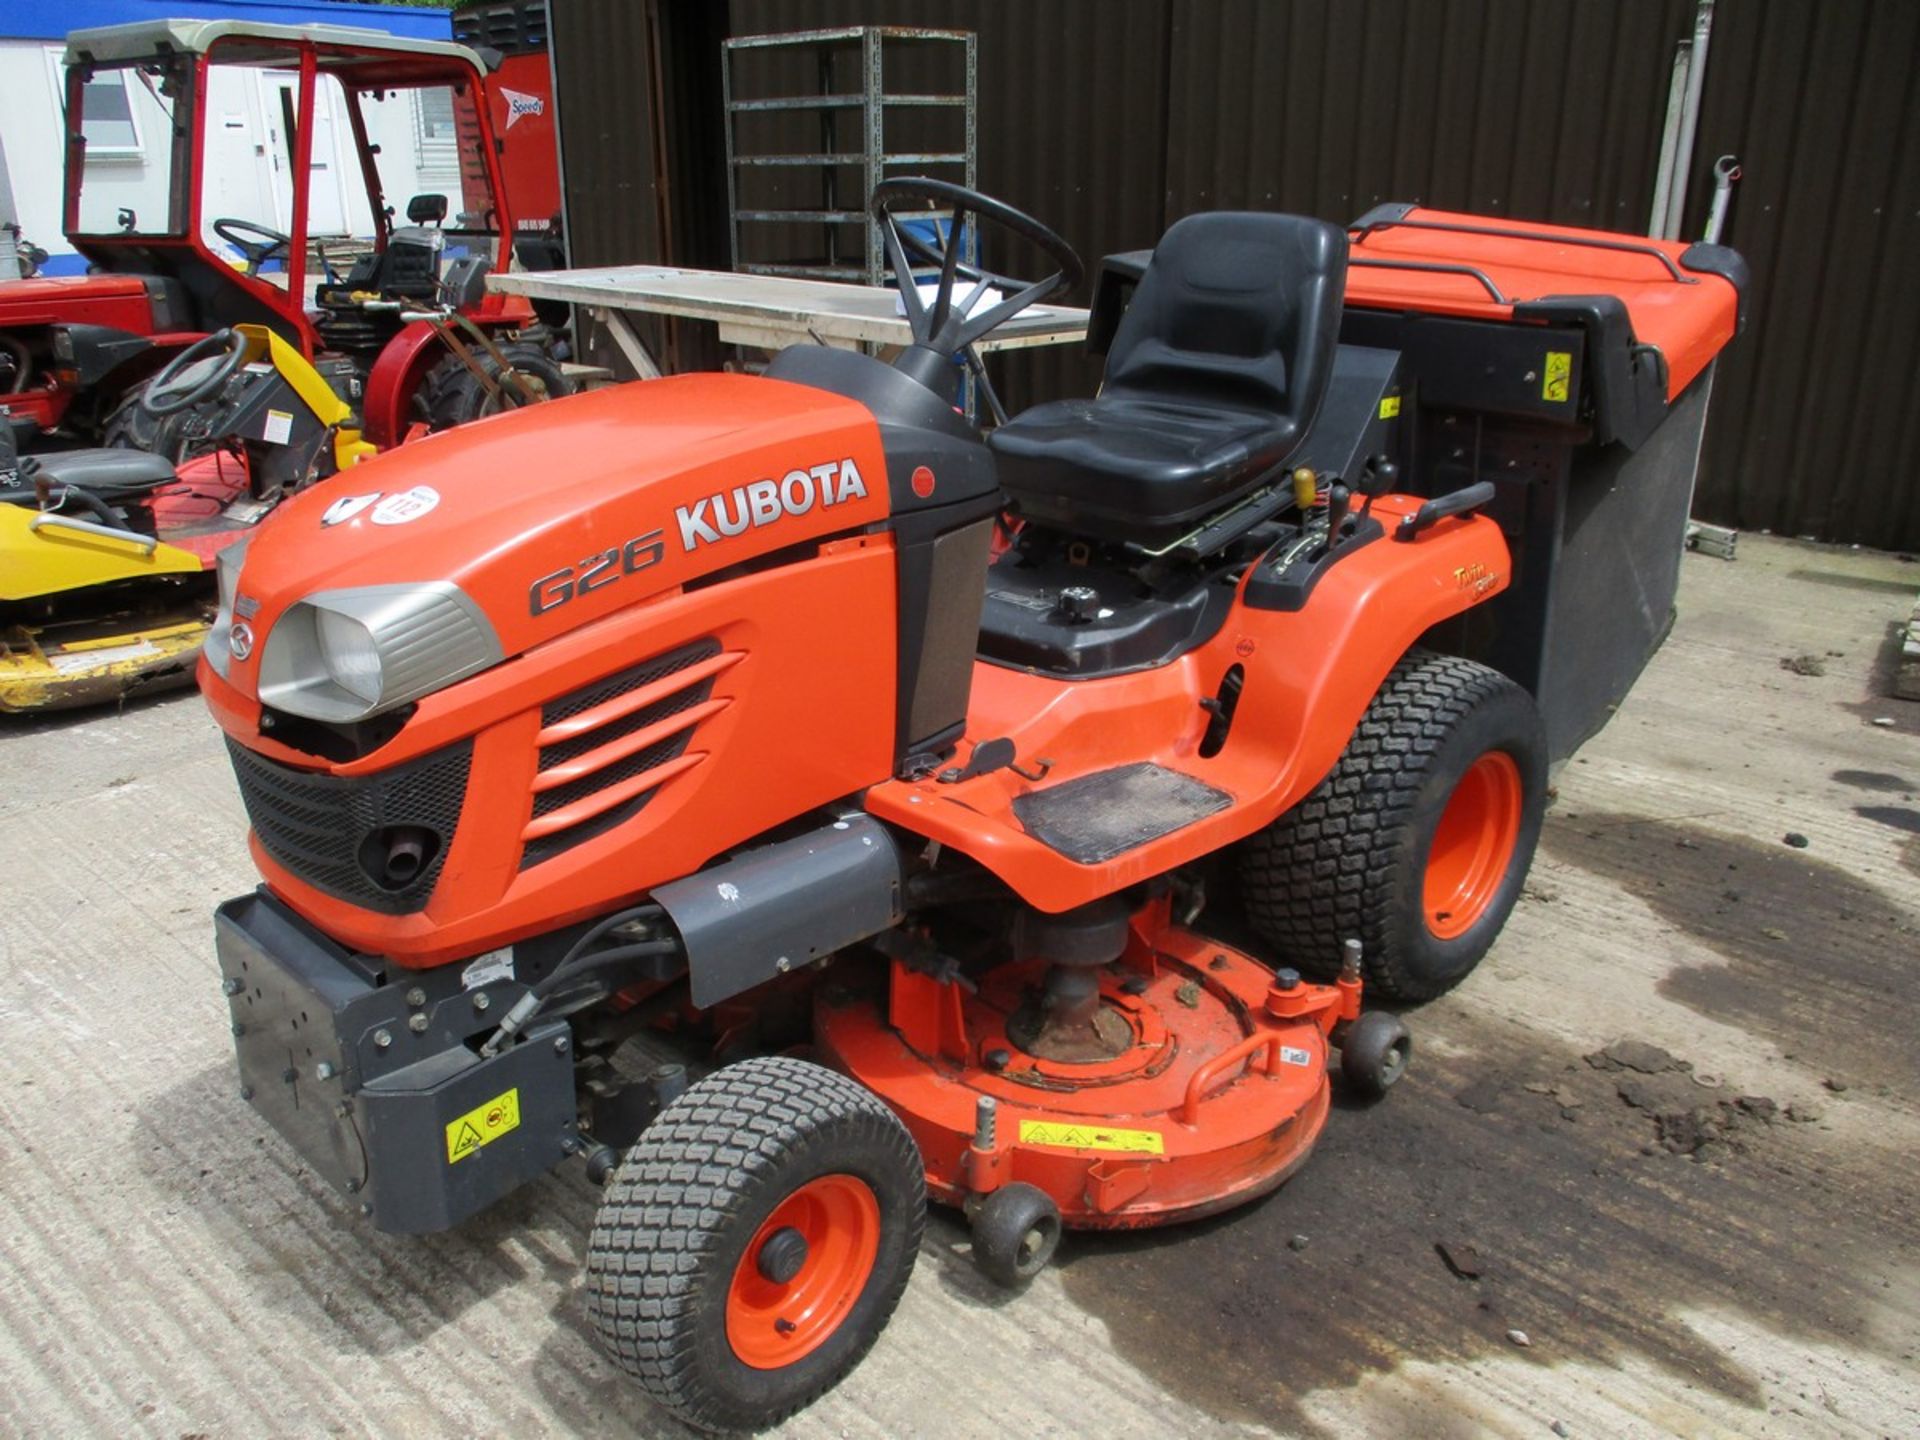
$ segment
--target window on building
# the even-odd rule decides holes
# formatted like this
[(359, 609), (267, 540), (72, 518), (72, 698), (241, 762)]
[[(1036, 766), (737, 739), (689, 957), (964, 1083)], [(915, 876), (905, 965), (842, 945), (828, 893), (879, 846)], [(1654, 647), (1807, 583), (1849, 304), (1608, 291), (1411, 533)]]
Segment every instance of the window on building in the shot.
[[(141, 129), (133, 95), (128, 89), (129, 73), (126, 69), (106, 69), (98, 71), (83, 87), (83, 128), (89, 158), (139, 158), (143, 154)], [(47, 55), (57, 101), (64, 111), (65, 85), (62, 48), (48, 46)], [(138, 74), (131, 77), (138, 84)]]
[(448, 186), (458, 180), (461, 168), (454, 99), (451, 87), (435, 86), (413, 90), (415, 129), (415, 154), (417, 170), (422, 181), (432, 180)]

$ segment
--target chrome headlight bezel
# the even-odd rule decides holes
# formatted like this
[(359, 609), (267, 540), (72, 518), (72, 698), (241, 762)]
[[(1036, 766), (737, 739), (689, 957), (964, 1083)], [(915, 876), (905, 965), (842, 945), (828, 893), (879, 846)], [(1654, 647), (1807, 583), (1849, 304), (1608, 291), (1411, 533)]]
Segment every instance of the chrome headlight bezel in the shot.
[[(453, 582), (442, 580), (315, 592), (287, 608), (276, 620), (261, 649), (257, 694), (262, 704), (287, 713), (329, 723), (350, 723), (399, 707), (501, 662), (505, 655), (492, 626), (478, 606)], [(323, 611), (364, 628), (377, 658), (379, 675), (375, 698), (369, 699), (340, 683), (328, 663), (319, 636), (319, 616)]]
[(246, 551), (254, 535), (250, 533), (215, 553), (215, 565), (219, 607), (203, 642), (203, 653), (211, 669), (223, 678), (228, 678), (232, 659), (231, 637), (240, 574)]

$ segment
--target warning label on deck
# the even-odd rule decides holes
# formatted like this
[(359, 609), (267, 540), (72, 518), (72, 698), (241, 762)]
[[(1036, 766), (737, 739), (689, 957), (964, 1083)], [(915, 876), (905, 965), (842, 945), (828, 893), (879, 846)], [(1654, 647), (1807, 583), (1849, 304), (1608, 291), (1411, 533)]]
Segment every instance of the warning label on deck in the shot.
[(507, 1091), (446, 1125), (447, 1161), (451, 1165), (518, 1127), (520, 1120), (517, 1087)]
[(1545, 401), (1564, 404), (1569, 398), (1569, 385), (1571, 365), (1571, 352), (1546, 352), (1542, 396)]
[(1165, 1153), (1162, 1132), (1078, 1124), (1022, 1120), (1019, 1130), (1020, 1143), (1086, 1150), (1154, 1154)]

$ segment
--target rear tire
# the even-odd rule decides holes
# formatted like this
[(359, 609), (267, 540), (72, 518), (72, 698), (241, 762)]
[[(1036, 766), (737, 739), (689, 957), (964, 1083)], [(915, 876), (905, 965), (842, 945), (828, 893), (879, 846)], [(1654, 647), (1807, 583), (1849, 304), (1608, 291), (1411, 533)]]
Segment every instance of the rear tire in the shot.
[(1394, 666), (1334, 768), (1305, 800), (1242, 845), (1239, 871), (1248, 917), (1289, 963), (1318, 980), (1338, 976), (1342, 940), (1360, 938), (1366, 984), (1379, 997), (1412, 1002), (1433, 998), (1460, 982), (1485, 956), (1518, 898), (1541, 831), (1547, 784), (1547, 748), (1538, 711), (1528, 693), (1496, 671), (1467, 660), (1415, 649)]
[[(421, 387), (421, 397), (429, 425), (435, 432), (510, 409), (521, 408), (524, 403), (510, 381), (501, 383), (497, 390), (488, 390), (457, 357), (449, 355), (428, 375)], [(531, 343), (502, 344), (500, 351), (541, 401), (570, 394), (573, 387), (556, 360), (544, 349)], [(482, 372), (497, 380), (501, 367), (483, 350), (473, 354)]]
[(865, 1356), (901, 1298), (919, 1248), (925, 1213), (924, 1169), (909, 1132), (878, 1098), (848, 1078), (806, 1061), (767, 1056), (725, 1067), (669, 1105), (630, 1150), (607, 1188), (590, 1239), (585, 1289), (588, 1314), (604, 1346), (656, 1401), (700, 1428), (756, 1430), (776, 1423), (828, 1391)]

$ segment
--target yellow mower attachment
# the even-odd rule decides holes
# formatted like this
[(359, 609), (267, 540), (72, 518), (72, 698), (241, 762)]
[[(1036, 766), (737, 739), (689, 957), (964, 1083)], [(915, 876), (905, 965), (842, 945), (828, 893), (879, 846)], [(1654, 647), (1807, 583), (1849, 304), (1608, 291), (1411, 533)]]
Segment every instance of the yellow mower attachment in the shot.
[(58, 618), (71, 605), (49, 606), (49, 618), (0, 621), (0, 714), (64, 708), (116, 699), (133, 692), (188, 682), (214, 606), (199, 582), (205, 571), (200, 556), (149, 537), (117, 532), (75, 516), (0, 503), (0, 602), (27, 602), (58, 596), (85, 597), (82, 617)]
[(270, 364), (323, 425), (332, 428), (335, 469), (343, 470), (376, 453), (377, 447), (363, 439), (361, 430), (346, 423), (354, 417), (351, 409), (298, 349), (272, 331), (261, 325), (244, 323), (232, 327), (248, 340), (244, 364)]
[(160, 575), (200, 575), (205, 564), (192, 552), (145, 537), (115, 534), (80, 517), (37, 510), (14, 504), (0, 504), (0, 602), (20, 601)]
[(40, 627), (17, 623), (0, 630), (0, 714), (83, 706), (117, 699), (137, 691), (158, 690), (188, 683), (209, 625), (202, 605), (189, 603), (143, 624), (123, 616), (83, 624), (58, 624)]

